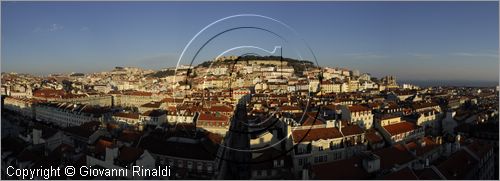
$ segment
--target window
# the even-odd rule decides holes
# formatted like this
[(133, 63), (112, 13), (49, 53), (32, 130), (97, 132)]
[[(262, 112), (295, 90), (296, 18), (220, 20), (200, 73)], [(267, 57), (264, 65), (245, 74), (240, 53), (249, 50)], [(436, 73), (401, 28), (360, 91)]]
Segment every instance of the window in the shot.
[(199, 171), (203, 170), (202, 169), (203, 164), (201, 162), (197, 162), (197, 170)]
[(207, 170), (208, 172), (212, 172), (212, 164), (207, 164)]
[(284, 163), (283, 160), (275, 160), (273, 161), (274, 163), (274, 167), (281, 167), (283, 164)]
[(299, 166), (302, 166), (303, 165), (303, 161), (304, 160), (300, 159), (298, 161)]
[(181, 168), (183, 167), (183, 162), (184, 161), (180, 160), (178, 162), (178, 167)]

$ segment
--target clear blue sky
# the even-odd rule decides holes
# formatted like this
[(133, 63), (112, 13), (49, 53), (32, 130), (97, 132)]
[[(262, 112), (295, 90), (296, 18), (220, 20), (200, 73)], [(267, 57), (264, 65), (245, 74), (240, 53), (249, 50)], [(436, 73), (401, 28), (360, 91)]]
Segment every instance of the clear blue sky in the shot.
[[(1, 71), (6, 72), (14, 71), (25, 73), (44, 74), (54, 72), (88, 72), (109, 70), (116, 66), (137, 66), (156, 69), (175, 65), (183, 48), (194, 35), (209, 23), (231, 15), (246, 13), (265, 15), (279, 20), (293, 27), (312, 48), (320, 65), (345, 67), (370, 73), (376, 77), (391, 74), (403, 80), (449, 80), (472, 81), (498, 81), (499, 68), (498, 53), (498, 2), (204, 2), (200, 3), (188, 2), (2, 2), (2, 14)], [(249, 33), (245, 40), (260, 40), (257, 36)], [(232, 40), (225, 40), (229, 45)]]

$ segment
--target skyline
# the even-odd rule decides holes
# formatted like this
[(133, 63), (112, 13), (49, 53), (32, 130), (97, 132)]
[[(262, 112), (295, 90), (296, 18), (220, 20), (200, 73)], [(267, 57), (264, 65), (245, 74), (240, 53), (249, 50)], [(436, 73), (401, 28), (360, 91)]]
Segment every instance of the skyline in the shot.
[[(198, 31), (210, 23), (226, 16), (246, 13), (259, 14), (277, 19), (293, 27), (311, 47), (317, 58), (320, 66), (345, 67), (369, 73), (375, 76), (394, 75), (403, 80), (435, 80), (439, 81), (498, 82), (498, 2), (236, 2), (205, 2), (201, 3), (181, 2), (2, 2), (2, 72), (13, 72), (39, 74), (70, 72), (95, 72), (107, 70), (116, 66), (136, 66), (148, 69), (156, 69), (175, 66), (183, 48)], [(251, 36), (237, 39), (241, 41), (248, 41), (256, 38)], [(230, 41), (222, 41), (223, 45), (228, 45)]]

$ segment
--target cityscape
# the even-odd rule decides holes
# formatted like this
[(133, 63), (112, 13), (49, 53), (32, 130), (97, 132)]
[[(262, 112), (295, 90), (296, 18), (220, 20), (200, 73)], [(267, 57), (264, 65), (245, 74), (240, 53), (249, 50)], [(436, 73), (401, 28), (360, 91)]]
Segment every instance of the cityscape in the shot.
[[(205, 47), (214, 38), (227, 31), (243, 27), (285, 37), (283, 32), (271, 31), (255, 25), (255, 19), (268, 21), (281, 26), (282, 22), (263, 15), (250, 14), (222, 16), (203, 23), (198, 34), (188, 35), (174, 58), (161, 57), (161, 65), (136, 65), (122, 61), (98, 62), (91, 60), (84, 66), (66, 59), (60, 54), (51, 54), (65, 49), (46, 49), (49, 53), (32, 52), (33, 56), (40, 56), (28, 63), (24, 62), (30, 52), (17, 53), (24, 43), (49, 45), (52, 40), (48, 34), (68, 30), (69, 25), (51, 24), (48, 29), (35, 27), (31, 34), (47, 33), (40, 39), (24, 40), (13, 27), (25, 27), (9, 19), (19, 18), (24, 23), (29, 22), (17, 10), (42, 4), (2, 2), (2, 49), (1, 94), (1, 179), (12, 180), (61, 180), (72, 179), (83, 180), (216, 179), (259, 180), (263, 179), (308, 180), (445, 180), (499, 180), (499, 117), (498, 52), (477, 55), (452, 53), (448, 56), (469, 58), (479, 63), (441, 61), (452, 65), (435, 70), (433, 63), (424, 69), (412, 64), (404, 69), (397, 63), (384, 64), (387, 69), (370, 68), (355, 61), (391, 59), (387, 56), (346, 53), (352, 63), (323, 58), (330, 50), (316, 52), (312, 42), (297, 51), (302, 56), (292, 56), (292, 45), (275, 46), (274, 52), (255, 46), (234, 47), (230, 44), (217, 44), (213, 46), (230, 47), (227, 54), (198, 56), (198, 52), (213, 51)], [(215, 35), (194, 48), (193, 54), (189, 51), (192, 42), (213, 24), (237, 18), (253, 18), (251, 22), (236, 21), (244, 24), (215, 31)], [(498, 50), (498, 2), (478, 2), (477, 6), (496, 7), (496, 26), (492, 49)], [(447, 72), (460, 66), (474, 71), (487, 66), (497, 66), (472, 75), (467, 69), (461, 74)], [(465, 80), (457, 84), (421, 84), (410, 80), (446, 82), (453, 80)], [(71, 9), (71, 2), (57, 2), (62, 4), (46, 4)], [(393, 1), (370, 5), (391, 8)], [(137, 45), (116, 43), (116, 47), (142, 46), (140, 41)], [(419, 54), (421, 62), (436, 56)], [(263, 2), (253, 2), (248, 7), (270, 5)], [(107, 41), (105, 37), (95, 33), (96, 41)], [(87, 32), (98, 28), (89, 26), (77, 32)], [(118, 9), (125, 14), (132, 3)], [(470, 7), (457, 5), (450, 1), (452, 9)], [(62, 57), (61, 61), (44, 60), (44, 56), (55, 59)], [(163, 6), (174, 6), (172, 2), (159, 2)], [(342, 2), (324, 2), (335, 7)], [(212, 3), (225, 7), (231, 5), (222, 2)], [(362, 6), (364, 2), (353, 2), (353, 6)], [(198, 6), (188, 2), (181, 7)], [(110, 5), (93, 2), (96, 7)], [(242, 47), (247, 48), (237, 52), (228, 52)], [(414, 74), (410, 69), (419, 69), (420, 74)], [(439, 5), (431, 2), (424, 7)], [(479, 86), (478, 79), (487, 82)], [(244, 34), (251, 39), (260, 37)], [(94, 53), (102, 53), (98, 46)], [(90, 10), (86, 3), (83, 9)], [(476, 36), (488, 36), (481, 33)]]

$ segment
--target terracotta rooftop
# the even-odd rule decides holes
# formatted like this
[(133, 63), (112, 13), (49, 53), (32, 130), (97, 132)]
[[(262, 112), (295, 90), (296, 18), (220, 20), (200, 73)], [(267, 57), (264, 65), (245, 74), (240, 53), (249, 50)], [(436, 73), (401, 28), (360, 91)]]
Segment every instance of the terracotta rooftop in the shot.
[[(325, 122), (323, 118), (322, 118), (320, 114), (316, 115), (318, 113), (316, 112), (308, 112), (304, 117), (304, 119), (301, 125), (303, 126), (307, 126), (318, 125), (325, 124)], [(297, 115), (299, 115), (298, 119), (302, 119), (302, 113), (297, 113)]]
[(382, 136), (378, 135), (375, 131), (367, 131), (365, 135), (365, 139), (366, 138), (368, 142), (373, 143), (379, 143), (383, 142), (383, 140)]
[(152, 96), (152, 93), (151, 92), (135, 91), (126, 91), (128, 92), (123, 92), (123, 95), (140, 96)]
[(161, 104), (161, 102), (151, 102), (141, 105), (141, 107), (154, 108), (159, 108)]
[(466, 176), (472, 169), (477, 163), (473, 156), (468, 153), (464, 150), (461, 150), (453, 154), (445, 161), (441, 163), (438, 167), (439, 171), (448, 179), (454, 180), (465, 179)]
[(96, 122), (92, 121), (94, 122), (87, 122), (90, 123), (97, 123), (97, 125), (93, 124), (95, 125), (87, 124), (85, 123), (79, 126), (76, 126), (65, 128), (64, 131), (74, 135), (79, 136), (84, 138), (88, 138), (96, 131), (100, 124), (101, 123)]
[(428, 137), (424, 137), (422, 140), (424, 144), (422, 145), (420, 145), (415, 141), (410, 142), (406, 144), (407, 148), (410, 150), (415, 150), (417, 156), (421, 156), (433, 150), (437, 149), (440, 145), (435, 142), (430, 138)]
[(433, 102), (414, 102), (412, 107), (415, 109), (425, 108), (429, 107), (440, 106), (437, 103)]
[(67, 93), (63, 90), (45, 89), (39, 89), (41, 90), (36, 90), (33, 92), (33, 96), (35, 97), (50, 98), (60, 98)]
[(122, 130), (122, 132), (118, 138), (120, 141), (131, 142), (135, 142), (139, 140), (142, 135), (142, 133), (133, 131), (124, 130), (123, 132)]
[(184, 99), (174, 98), (170, 98), (168, 97), (163, 99), (159, 102), (171, 102), (178, 103), (182, 103)]
[(97, 142), (96, 140), (95, 147), (95, 153), (98, 154), (104, 154), (106, 150), (106, 148), (112, 148), (114, 146), (113, 142), (109, 138), (101, 137)]
[(398, 171), (394, 172), (393, 172), (380, 178), (382, 180), (417, 180), (419, 179), (416, 175), (413, 170), (408, 167), (406, 167)]
[(310, 141), (314, 141), (322, 139), (330, 139), (339, 138), (343, 137), (343, 136), (337, 128), (333, 127), (331, 128), (318, 128), (312, 129), (296, 130), (292, 131), (293, 142), (297, 143), (301, 141), (306, 142)]
[(485, 157), (488, 152), (492, 149), (492, 146), (488, 144), (482, 143), (478, 141), (474, 141), (474, 142), (466, 146), (466, 147), (480, 158), (481, 158)]
[(288, 111), (302, 111), (302, 109), (300, 109), (300, 108), (296, 106), (292, 106), (284, 105), (285, 106), (280, 106), (280, 109), (285, 112)]
[(234, 111), (233, 108), (232, 108), (228, 106), (222, 105), (218, 106), (220, 105), (214, 106), (216, 105), (212, 106), (211, 106), (209, 110), (211, 112), (228, 112), (232, 113)]
[(218, 144), (212, 142), (208, 139), (194, 143), (177, 142), (171, 141), (167, 141), (163, 138), (157, 137), (151, 135), (141, 140), (140, 147), (149, 151), (152, 153), (156, 154), (169, 156), (183, 158), (187, 159), (206, 160), (212, 161), (216, 159), (216, 155), (218, 148)]
[(362, 163), (362, 158), (356, 156), (349, 159), (326, 163), (321, 164), (313, 165), (311, 169), (313, 179), (330, 180), (348, 180), (352, 179), (357, 180), (363, 180), (370, 179), (372, 176), (363, 168)]
[(128, 167), (128, 164), (133, 163), (140, 158), (140, 157), (144, 152), (144, 150), (140, 148), (130, 147), (124, 146), (119, 150), (118, 161), (123, 165), (127, 165)]
[(411, 131), (416, 129), (420, 127), (411, 122), (400, 122), (394, 124), (383, 126), (384, 129), (392, 136), (403, 133)]
[(364, 131), (357, 125), (347, 125), (349, 126), (342, 127), (341, 130), (342, 134), (345, 136), (356, 135), (364, 133)]
[(348, 107), (349, 111), (352, 112), (362, 112), (369, 111), (371, 110), (367, 107), (360, 105), (352, 105)]
[(339, 106), (331, 104), (323, 106), (324, 109), (328, 109), (334, 111), (335, 111), (340, 108), (339, 107)]
[(429, 167), (430, 168), (424, 168), (423, 170), (419, 171), (417, 171), (419, 179), (422, 180), (442, 180), (444, 179), (440, 177), (438, 173), (436, 173), (433, 169)]
[(230, 119), (226, 116), (222, 114), (208, 113), (201, 113), (198, 119), (198, 121), (217, 121), (228, 122), (229, 120)]
[(401, 145), (399, 144), (394, 145), (394, 146), (377, 150), (372, 152), (380, 157), (380, 165), (381, 169), (390, 169), (397, 164), (400, 165), (406, 164), (414, 159), (414, 156)]
[(167, 114), (166, 113), (165, 111), (154, 109), (156, 110), (149, 110), (141, 114), (142, 116), (157, 117)]
[(131, 113), (123, 112), (119, 112), (117, 113), (116, 113), (112, 116), (119, 117), (133, 119), (139, 119), (139, 113)]

